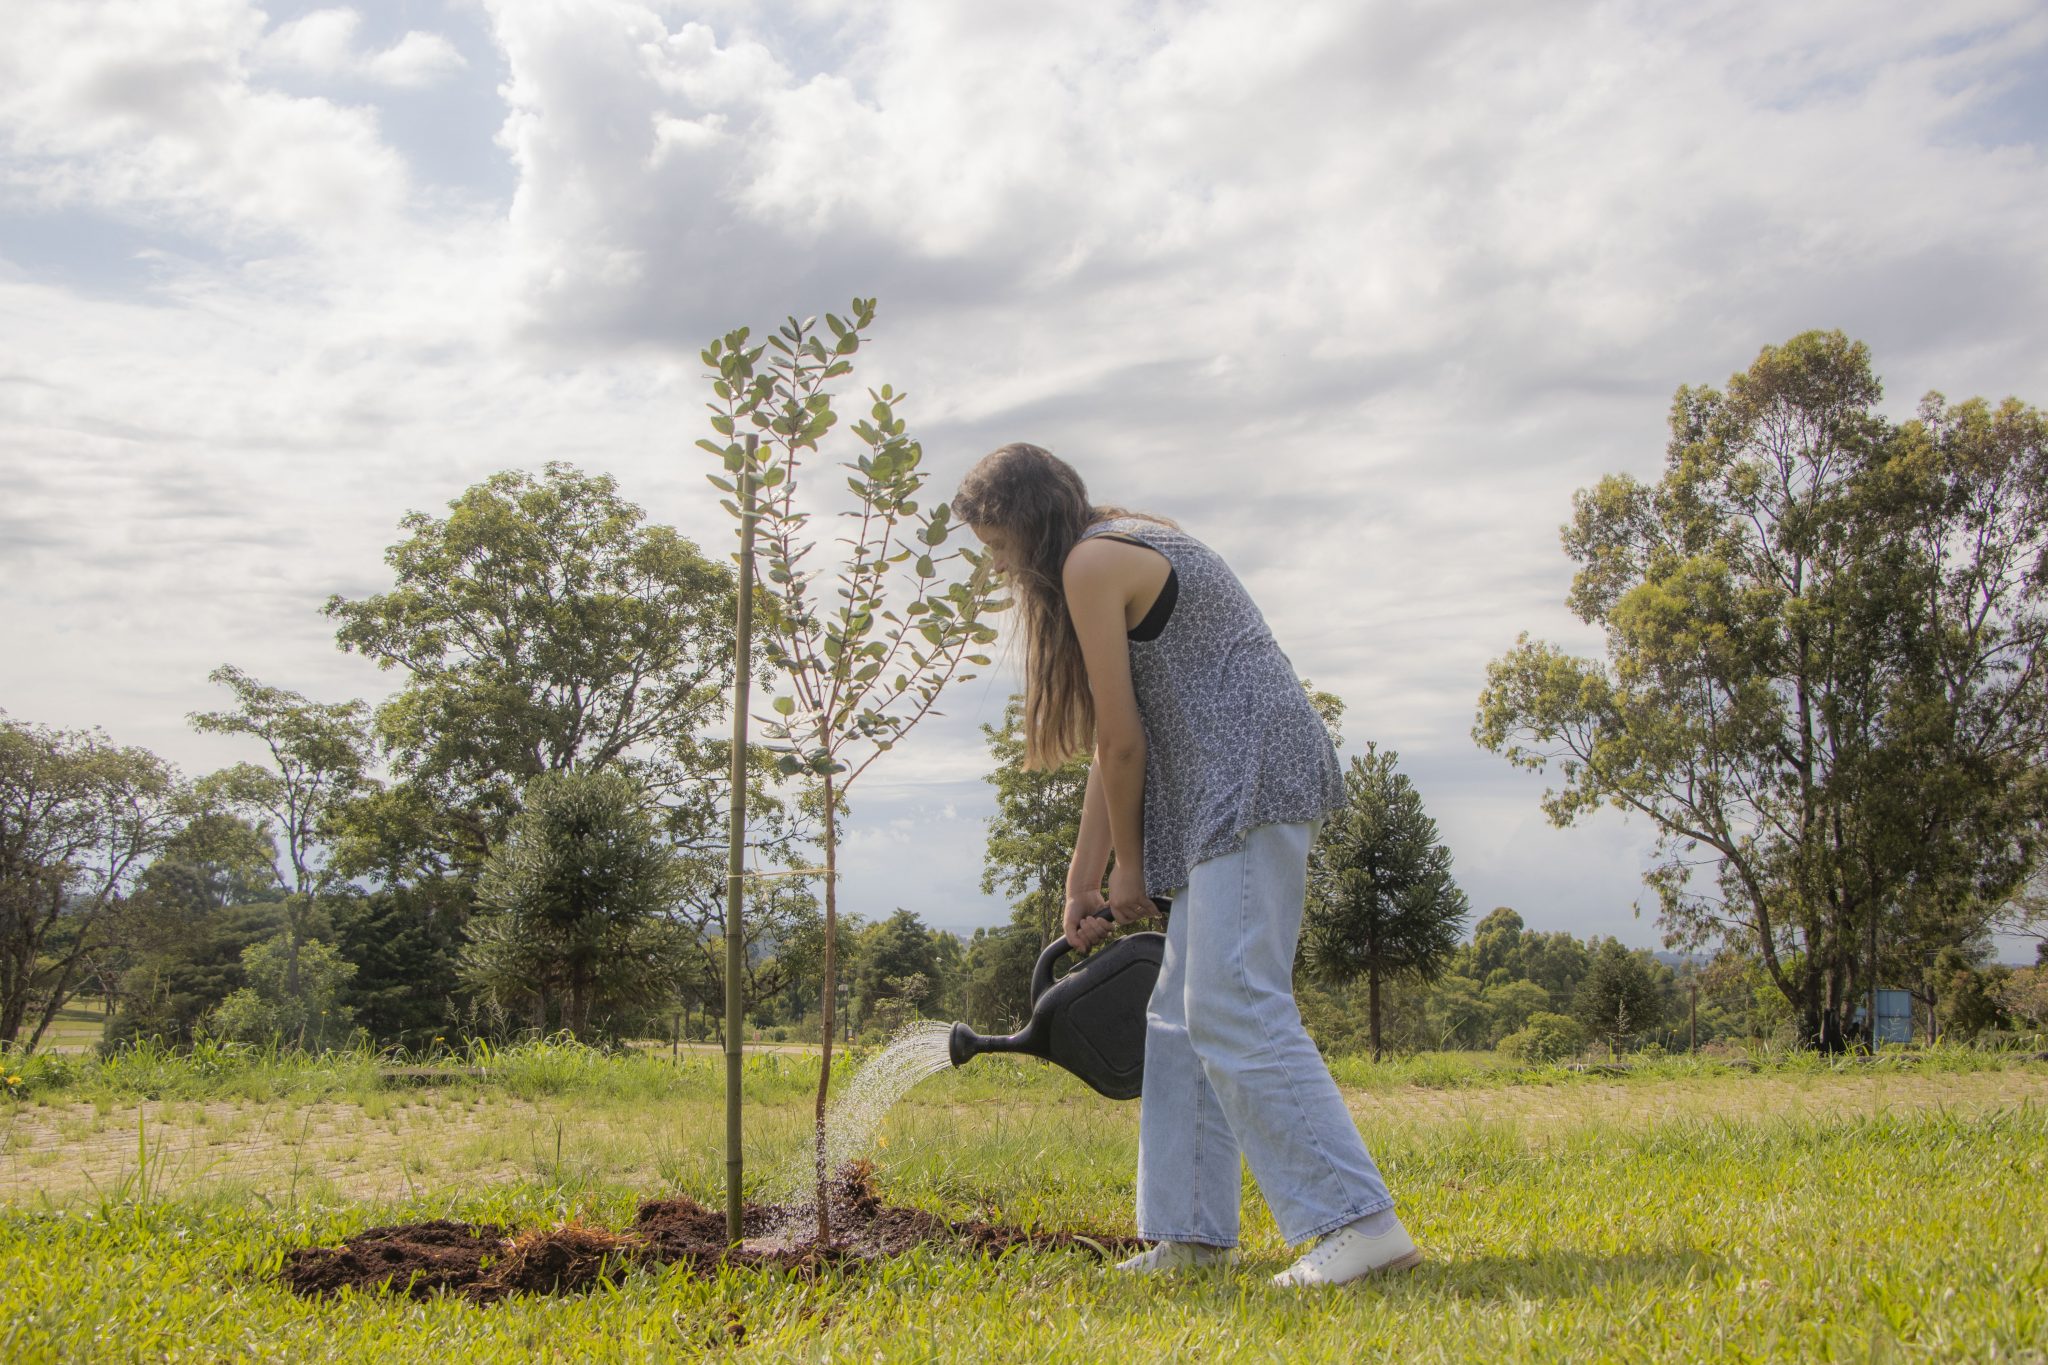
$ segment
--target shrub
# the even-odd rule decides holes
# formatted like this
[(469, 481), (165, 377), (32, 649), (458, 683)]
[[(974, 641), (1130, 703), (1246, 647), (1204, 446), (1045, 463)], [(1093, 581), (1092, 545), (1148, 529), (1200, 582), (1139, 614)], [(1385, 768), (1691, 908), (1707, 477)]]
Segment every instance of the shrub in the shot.
[(1531, 1015), (1524, 1027), (1502, 1039), (1498, 1046), (1500, 1053), (1528, 1062), (1548, 1063), (1576, 1053), (1584, 1047), (1585, 1038), (1584, 1031), (1576, 1021), (1566, 1016), (1540, 1011)]

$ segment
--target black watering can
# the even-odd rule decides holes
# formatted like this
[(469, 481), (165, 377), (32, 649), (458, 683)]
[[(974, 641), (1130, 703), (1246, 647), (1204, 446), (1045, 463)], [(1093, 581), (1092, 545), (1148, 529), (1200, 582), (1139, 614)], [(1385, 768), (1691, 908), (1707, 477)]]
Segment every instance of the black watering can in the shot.
[[(984, 1052), (1026, 1052), (1064, 1067), (1107, 1098), (1131, 1099), (1141, 1094), (1147, 1005), (1161, 965), (1165, 944), (1163, 932), (1133, 933), (1093, 952), (1057, 980), (1053, 968), (1072, 949), (1063, 936), (1048, 945), (1036, 961), (1031, 990), (1032, 1014), (1024, 1028), (1008, 1037), (981, 1036), (963, 1022), (955, 1023), (950, 1034), (950, 1058), (955, 1067)], [(1169, 904), (1155, 897), (1154, 902), (1163, 915)]]

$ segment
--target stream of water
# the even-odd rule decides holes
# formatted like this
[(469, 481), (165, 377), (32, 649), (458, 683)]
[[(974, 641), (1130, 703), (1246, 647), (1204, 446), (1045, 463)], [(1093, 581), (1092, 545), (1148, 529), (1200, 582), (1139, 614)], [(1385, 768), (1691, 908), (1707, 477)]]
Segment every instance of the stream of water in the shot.
[[(949, 1043), (951, 1023), (921, 1019), (908, 1025), (840, 1087), (826, 1108), (825, 1143), (827, 1170), (835, 1173), (870, 1150), (882, 1120), (891, 1107), (920, 1081), (951, 1066)], [(768, 1184), (765, 1197), (786, 1209), (769, 1238), (790, 1244), (814, 1233), (816, 1217), (815, 1146), (808, 1139)]]

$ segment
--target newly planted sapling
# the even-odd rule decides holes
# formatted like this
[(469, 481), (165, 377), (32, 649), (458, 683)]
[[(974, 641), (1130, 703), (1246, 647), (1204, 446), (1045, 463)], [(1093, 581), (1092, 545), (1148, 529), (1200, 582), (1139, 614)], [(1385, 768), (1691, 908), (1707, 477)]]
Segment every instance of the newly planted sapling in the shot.
[(854, 299), (847, 319), (826, 314), (827, 340), (813, 318), (789, 318), (763, 345), (752, 345), (747, 327), (728, 333), (702, 351), (713, 381), (712, 424), (720, 439), (697, 443), (722, 460), (725, 474), (709, 476), (735, 519), (752, 520), (765, 569), (756, 628), (765, 658), (782, 682), (761, 722), (769, 740), (782, 748), (779, 770), (814, 784), (821, 804), (825, 889), (821, 1070), (815, 1110), (818, 1235), (829, 1242), (825, 1129), (834, 1023), (837, 818), (846, 792), (873, 763), (930, 713), (946, 684), (975, 676), (961, 669), (989, 664), (977, 650), (997, 634), (982, 618), (1009, 605), (995, 597), (982, 554), (964, 544), (946, 548), (956, 529), (944, 503), (921, 507), (922, 452), (899, 413), (908, 397), (887, 385), (868, 390), (868, 413), (849, 427), (859, 446), (843, 464), (857, 506), (842, 513), (849, 532), (832, 542), (846, 548), (837, 564), (806, 566), (817, 546), (805, 533), (811, 516), (796, 503), (800, 471), (838, 421), (832, 385), (846, 376), (875, 314), (873, 299)]

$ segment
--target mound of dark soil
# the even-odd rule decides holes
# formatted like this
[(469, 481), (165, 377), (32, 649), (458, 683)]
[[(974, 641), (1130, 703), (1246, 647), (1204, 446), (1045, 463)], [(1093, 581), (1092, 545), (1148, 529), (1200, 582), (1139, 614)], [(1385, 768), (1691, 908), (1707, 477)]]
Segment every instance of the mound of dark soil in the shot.
[(772, 1205), (748, 1205), (743, 1211), (741, 1244), (728, 1244), (724, 1213), (683, 1197), (643, 1203), (631, 1228), (623, 1233), (573, 1223), (507, 1237), (504, 1229), (442, 1221), (366, 1230), (337, 1247), (297, 1249), (287, 1254), (279, 1279), (294, 1292), (315, 1298), (350, 1288), (424, 1298), (441, 1292), (487, 1302), (509, 1293), (571, 1293), (608, 1282), (637, 1265), (679, 1265), (698, 1275), (714, 1274), (724, 1264), (784, 1269), (808, 1274), (828, 1265), (866, 1262), (902, 1254), (920, 1245), (947, 1245), (995, 1255), (1017, 1248), (1081, 1248), (1108, 1257), (1143, 1245), (1122, 1235), (1038, 1231), (977, 1220), (948, 1221), (926, 1211), (886, 1205), (873, 1186), (871, 1166), (863, 1162), (842, 1171), (829, 1188), (833, 1242), (820, 1246), (801, 1211)]
[(479, 1281), (488, 1261), (502, 1254), (506, 1243), (503, 1229), (438, 1220), (410, 1225), (372, 1228), (358, 1234), (339, 1247), (295, 1250), (287, 1253), (281, 1276), (296, 1293), (311, 1296), (333, 1293), (347, 1287), (376, 1287), (422, 1299), (439, 1292), (465, 1289)]

